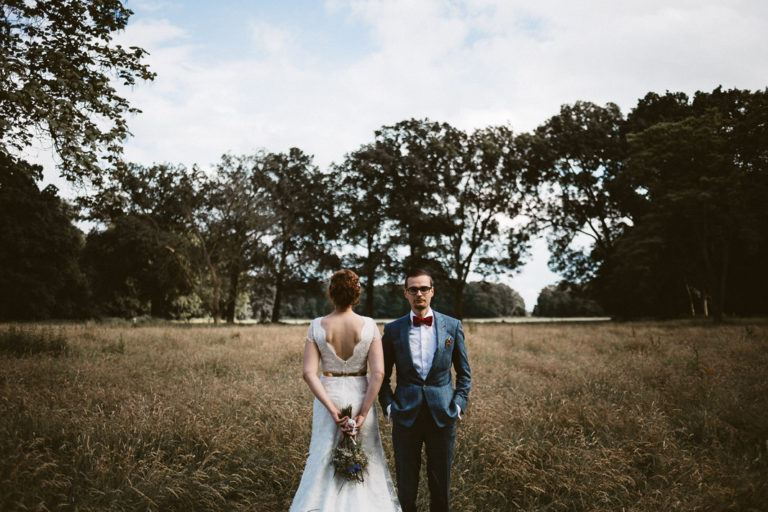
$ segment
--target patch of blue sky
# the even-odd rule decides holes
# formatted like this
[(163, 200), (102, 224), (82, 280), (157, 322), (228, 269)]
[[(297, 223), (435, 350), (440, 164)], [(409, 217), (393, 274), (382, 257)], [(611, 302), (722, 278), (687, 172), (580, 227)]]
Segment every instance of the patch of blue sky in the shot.
[[(463, 43), (466, 48), (473, 48), (477, 47), (485, 42), (490, 42), (499, 37), (505, 37), (512, 33), (516, 33), (522, 36), (538, 42), (547, 41), (550, 37), (548, 31), (548, 25), (545, 19), (522, 10), (516, 12), (515, 21), (508, 26), (499, 26), (489, 27), (482, 23), (480, 27), (470, 23)], [(493, 11), (487, 10), (484, 14), (488, 16), (494, 16)]]
[(520, 12), (516, 19), (516, 29), (531, 39), (538, 41), (543, 41), (547, 39), (547, 33), (545, 20), (541, 17), (530, 14), (531, 13)]
[(135, 12), (131, 23), (164, 20), (184, 30), (186, 34), (183, 43), (198, 47), (197, 57), (205, 60), (226, 58), (250, 57), (260, 49), (254, 43), (254, 30), (265, 27), (287, 34), (291, 44), (302, 54), (311, 55), (315, 64), (327, 67), (343, 66), (361, 58), (373, 51), (373, 42), (369, 35), (369, 26), (354, 17), (344, 8), (327, 8), (323, 2), (308, 0), (274, 1), (224, 0), (214, 3), (209, 1), (195, 0), (168, 2), (147, 2), (139, 0), (130, 1), (125, 4)]
[(489, 34), (476, 28), (471, 27), (468, 31), (464, 39), (464, 46), (471, 48), (477, 44), (489, 39)]

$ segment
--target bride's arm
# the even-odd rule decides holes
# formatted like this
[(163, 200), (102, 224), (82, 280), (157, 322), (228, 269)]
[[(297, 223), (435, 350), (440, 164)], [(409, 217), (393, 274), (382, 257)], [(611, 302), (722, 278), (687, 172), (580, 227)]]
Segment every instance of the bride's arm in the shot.
[(314, 341), (307, 337), (305, 345), (303, 364), (303, 378), (314, 395), (327, 409), (333, 418), (334, 422), (340, 426), (346, 423), (348, 416), (341, 417), (341, 412), (338, 407), (328, 395), (317, 374), (320, 360), (319, 351)]
[(362, 425), (370, 409), (377, 397), (384, 378), (384, 361), (382, 344), (380, 336), (377, 336), (371, 343), (368, 354), (369, 372), (369, 379), (367, 391), (363, 401), (359, 415), (354, 418), (358, 428)]

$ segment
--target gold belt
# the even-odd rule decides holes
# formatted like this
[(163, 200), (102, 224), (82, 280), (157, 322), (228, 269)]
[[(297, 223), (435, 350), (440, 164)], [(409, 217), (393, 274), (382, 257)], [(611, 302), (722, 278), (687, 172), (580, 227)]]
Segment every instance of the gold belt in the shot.
[(333, 377), (357, 376), (365, 376), (367, 375), (367, 371), (363, 371), (359, 372), (350, 373), (338, 372), (322, 372), (324, 376)]

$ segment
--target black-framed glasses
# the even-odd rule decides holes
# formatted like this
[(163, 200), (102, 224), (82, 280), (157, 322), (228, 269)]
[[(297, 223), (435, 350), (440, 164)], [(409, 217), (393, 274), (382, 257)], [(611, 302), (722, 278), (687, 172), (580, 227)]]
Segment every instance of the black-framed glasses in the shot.
[(406, 288), (407, 293), (410, 295), (417, 295), (418, 292), (421, 292), (424, 296), (432, 290), (432, 286), (423, 286), (421, 287), (410, 287)]

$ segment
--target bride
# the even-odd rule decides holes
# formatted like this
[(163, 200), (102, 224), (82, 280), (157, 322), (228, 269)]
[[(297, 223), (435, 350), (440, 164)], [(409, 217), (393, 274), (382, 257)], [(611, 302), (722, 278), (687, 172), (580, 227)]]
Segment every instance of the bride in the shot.
[[(342, 269), (332, 275), (328, 294), (334, 306), (333, 314), (313, 320), (308, 330), (304, 351), (303, 376), (315, 398), (314, 402), (312, 431), (309, 454), (301, 481), (290, 509), (291, 512), (330, 511), (401, 511), (385, 460), (378, 427), (377, 413), (374, 403), (384, 376), (384, 364), (380, 333), (373, 319), (360, 316), (351, 310), (361, 296), (358, 276), (350, 270)], [(362, 483), (344, 480), (341, 476), (335, 476), (332, 461), (333, 451), (350, 419), (354, 420), (358, 430), (357, 440), (368, 458), (368, 465)], [(352, 419), (342, 415), (341, 410), (350, 404), (352, 408)], [(319, 362), (322, 362), (322, 377), (317, 376)], [(366, 377), (366, 366), (370, 366), (370, 375)]]

